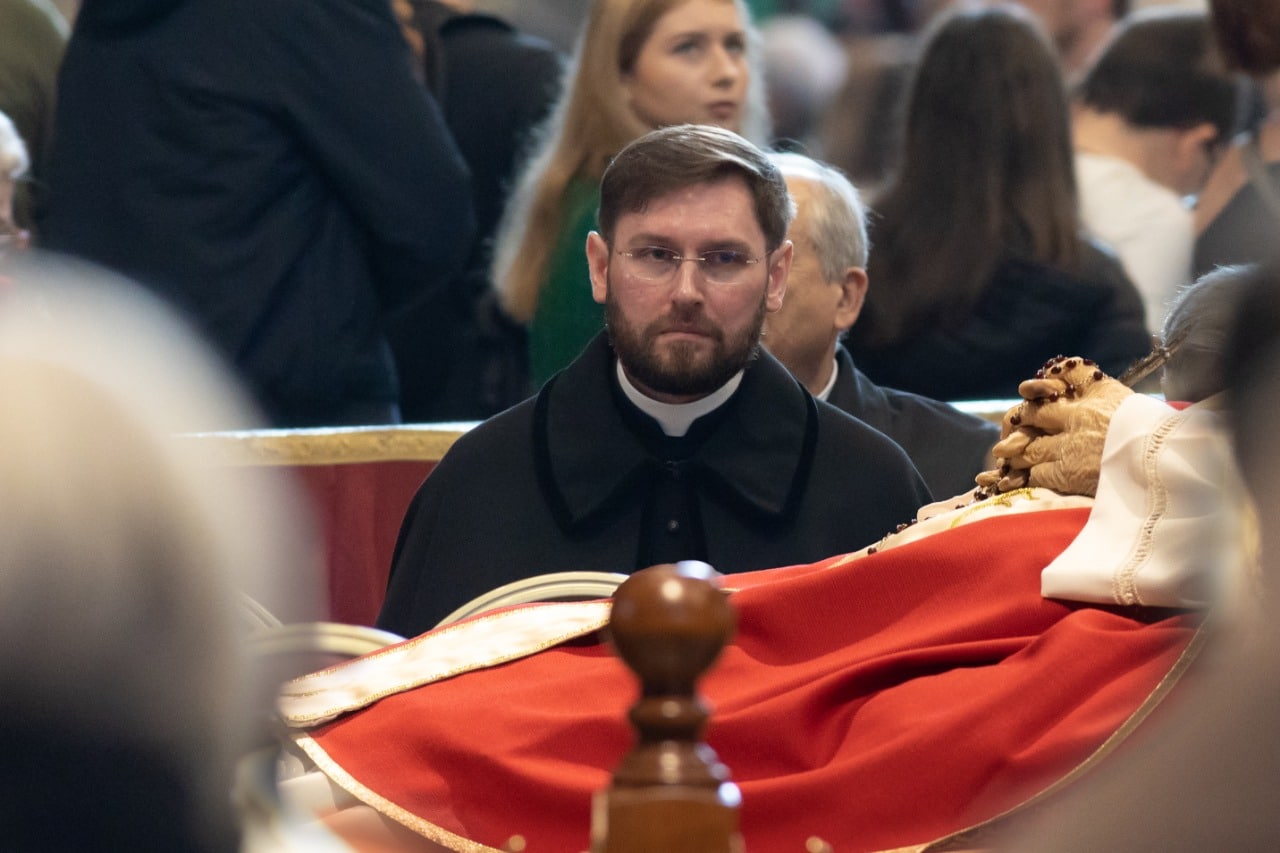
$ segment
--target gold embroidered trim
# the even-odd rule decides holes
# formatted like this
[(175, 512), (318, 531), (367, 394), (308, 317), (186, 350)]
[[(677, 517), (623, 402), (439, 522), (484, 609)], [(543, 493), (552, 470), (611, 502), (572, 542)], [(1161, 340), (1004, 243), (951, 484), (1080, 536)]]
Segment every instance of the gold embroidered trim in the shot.
[(1031, 500), (1040, 500), (1031, 487), (1024, 487), (995, 495), (970, 505), (956, 515), (949, 525), (949, 529), (953, 529), (961, 525), (968, 516), (983, 509), (994, 506), (1002, 506), (1006, 508), (1012, 508), (1014, 497), (1021, 497)]
[(493, 848), (460, 836), (422, 818), (371, 790), (352, 776), (307, 734), (295, 734), (292, 739), (315, 763), (318, 769), (332, 781), (363, 803), (414, 832), (442, 846), (459, 853), (505, 853), (499, 848)]
[(294, 429), (275, 429), (190, 433), (180, 436), (181, 441), (190, 442), (199, 449), (199, 457), (214, 464), (263, 465), (312, 465), (388, 461), (438, 461), (459, 437), (474, 425), (467, 423), (442, 423), (406, 426)]
[[(962, 525), (974, 514), (995, 506), (1001, 506), (1012, 509), (1014, 498), (1019, 497), (1029, 500), (1038, 501), (1044, 499), (1035, 494), (1035, 487), (1024, 487), (993, 496), (964, 506), (962, 512), (955, 512), (946, 529), (953, 529)], [(871, 546), (846, 555), (826, 568), (833, 568), (843, 566), (855, 560), (895, 547), (895, 541), (912, 528), (914, 523), (888, 534)], [(940, 528), (926, 535), (931, 536), (944, 530)], [(934, 516), (925, 521), (930, 521), (940, 516)]]
[(1161, 423), (1144, 442), (1142, 457), (1143, 472), (1148, 482), (1145, 517), (1128, 555), (1112, 578), (1112, 597), (1115, 602), (1124, 605), (1144, 604), (1137, 589), (1137, 576), (1142, 566), (1149, 562), (1153, 549), (1153, 537), (1155, 528), (1168, 510), (1169, 496), (1168, 490), (1159, 473), (1160, 456), (1171, 433), (1189, 418), (1189, 411), (1185, 410)]
[[(600, 629), (608, 624), (612, 603), (605, 600), (602, 614), (588, 622), (546, 637), (534, 644), (523, 645), (509, 653), (482, 659), (470, 660), (449, 669), (396, 683), (382, 690), (312, 712), (281, 714), (287, 725), (298, 728), (329, 720), (339, 715), (366, 707), (386, 697), (427, 684), (448, 679), (464, 673), (505, 663), (531, 655)], [(282, 698), (299, 699), (323, 694), (333, 688), (323, 687), (313, 690), (285, 694), (288, 685), (325, 675), (366, 659), (391, 654), (404, 654), (409, 647), (461, 630), (480, 621), (492, 621), (508, 617), (511, 613), (529, 610), (538, 605), (531, 604), (491, 614), (487, 614), (425, 634), (404, 643), (378, 651), (366, 657), (340, 663), (327, 669), (285, 682), (281, 689)]]

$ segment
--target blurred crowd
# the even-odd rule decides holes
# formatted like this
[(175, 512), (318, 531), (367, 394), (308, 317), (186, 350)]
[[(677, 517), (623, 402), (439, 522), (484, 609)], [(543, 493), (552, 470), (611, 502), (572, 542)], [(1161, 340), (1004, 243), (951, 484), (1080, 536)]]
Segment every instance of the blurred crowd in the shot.
[[(0, 704), (8, 713), (0, 833), (39, 849), (234, 849), (242, 828), (222, 794), (264, 700), (233, 638), (238, 593), (306, 619), (317, 614), (314, 535), (285, 482), (227, 483), (171, 440), (180, 432), (503, 419), (433, 476), (410, 512), (396, 560), (408, 634), (431, 627), (418, 600), (448, 612), (454, 604), (414, 573), (509, 544), (513, 557), (481, 561), (526, 576), (533, 561), (597, 560), (583, 543), (635, 544), (602, 523), (625, 504), (644, 527), (641, 555), (687, 559), (722, 513), (745, 570), (815, 560), (812, 521), (866, 543), (850, 524), (945, 496), (989, 468), (995, 485), (1020, 474), (990, 449), (1000, 432), (949, 403), (1009, 397), (1055, 353), (1090, 357), (1101, 375), (1120, 376), (1147, 359), (1170, 369), (1132, 383), (1190, 404), (1228, 389), (1238, 368), (1236, 433), (1247, 463), (1274, 467), (1270, 433), (1280, 214), (1280, 25), (1274, 5), (1236, 0), (519, 0), (0, 0), (0, 398), (3, 617)], [(660, 151), (683, 133), (747, 169), (751, 178), (679, 178), (646, 196)], [(687, 310), (673, 334), (707, 338), (733, 351), (703, 375), (675, 377), (656, 353), (667, 317)], [(678, 244), (656, 228), (630, 233), (638, 219), (693, 233), (730, 208), (763, 243)], [(730, 461), (692, 485), (675, 463), (723, 454)], [(1192, 758), (1210, 769), (1217, 749), (1245, 761), (1245, 745), (1200, 743)], [(1160, 755), (1115, 782), (1143, 785), (1164, 773)], [(530, 556), (533, 503), (545, 510), (546, 548)], [(597, 465), (604, 411), (620, 452)], [(1251, 693), (1240, 717), (1257, 730), (1271, 717)], [(70, 822), (47, 805), (65, 798), (98, 821)], [(1274, 478), (1254, 476), (1260, 514), (1272, 511)], [(774, 493), (818, 449), (818, 473)], [(664, 285), (695, 307), (656, 307)], [(826, 446), (845, 432), (859, 441), (857, 454)], [(444, 528), (457, 551), (430, 557)], [(764, 270), (759, 300), (739, 286)], [(1211, 801), (1206, 826), (1235, 814)], [(132, 785), (112, 786), (121, 765), (133, 767)], [(1244, 287), (1259, 315), (1239, 309)]]
[[(1245, 167), (1280, 160), (1280, 143), (1269, 127), (1276, 100), (1274, 74), (1237, 75), (1224, 66), (1203, 2), (1189, 0), (1033, 0), (1014, 5), (1038, 38), (1018, 57), (1013, 48), (973, 53), (943, 45), (941, 20), (986, 3), (933, 0), (741, 0), (684, 4), (403, 0), (321, 4), (278, 11), (162, 0), (121, 3), (3, 0), (0, 112), (6, 113), (4, 251), (31, 245), (89, 260), (141, 281), (187, 313), (246, 383), (272, 426), (481, 420), (529, 396), (577, 354), (604, 320), (589, 298), (579, 249), (594, 224), (595, 184), (609, 156), (649, 128), (682, 121), (718, 123), (772, 149), (796, 151), (840, 170), (870, 207), (870, 280), (865, 309), (844, 340), (861, 369), (879, 384), (946, 400), (1009, 396), (1008, 382), (1034, 364), (1018, 341), (1033, 338), (1038, 349), (1089, 349), (1114, 373), (1142, 353), (1179, 289), (1220, 264), (1252, 261), (1265, 251), (1273, 204)], [(737, 34), (718, 48), (657, 47), (650, 28), (664, 20), (711, 39), (717, 26)], [(991, 312), (1013, 289), (1050, 306), (1019, 331)], [(247, 38), (258, 38), (252, 63), (232, 59)], [(1016, 63), (1041, 63), (1038, 92)]]

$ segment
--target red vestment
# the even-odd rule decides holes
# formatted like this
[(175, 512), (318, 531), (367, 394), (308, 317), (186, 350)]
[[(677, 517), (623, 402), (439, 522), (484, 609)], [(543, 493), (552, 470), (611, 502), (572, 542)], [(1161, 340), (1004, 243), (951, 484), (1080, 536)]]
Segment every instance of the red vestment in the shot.
[[(818, 836), (843, 853), (917, 845), (963, 829), (1017, 806), (1068, 774), (1108, 741), (1140, 707), (1169, 683), (1195, 632), (1196, 616), (1080, 605), (1042, 598), (1039, 571), (1078, 534), (1089, 510), (1063, 509), (984, 519), (882, 553), (728, 577), (739, 622), (736, 637), (698, 688), (714, 712), (706, 737), (743, 791), (742, 829), (749, 852), (803, 851), (807, 837)], [(497, 848), (513, 835), (523, 835), (531, 852), (587, 849), (591, 799), (632, 743), (625, 713), (636, 698), (636, 680), (594, 633), (517, 659), (396, 692), (313, 731), (302, 743), (329, 775), (379, 810), (453, 850)]]

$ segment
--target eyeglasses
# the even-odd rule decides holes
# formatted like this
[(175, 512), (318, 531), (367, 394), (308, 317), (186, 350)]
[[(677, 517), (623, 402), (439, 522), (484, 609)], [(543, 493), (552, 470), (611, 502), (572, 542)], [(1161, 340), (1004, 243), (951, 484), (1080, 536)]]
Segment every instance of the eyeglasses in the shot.
[(681, 256), (668, 249), (650, 246), (627, 250), (618, 250), (617, 254), (625, 259), (623, 263), (625, 273), (639, 280), (654, 283), (665, 283), (673, 279), (681, 264), (688, 261), (697, 263), (707, 281), (719, 285), (737, 285), (747, 280), (750, 269), (768, 256), (751, 257), (744, 253), (734, 250), (715, 250), (692, 256)]

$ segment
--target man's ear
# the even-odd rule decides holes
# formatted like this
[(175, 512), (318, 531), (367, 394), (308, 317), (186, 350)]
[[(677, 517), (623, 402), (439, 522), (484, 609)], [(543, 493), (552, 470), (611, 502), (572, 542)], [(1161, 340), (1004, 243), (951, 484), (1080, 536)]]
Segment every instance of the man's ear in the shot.
[(587, 237), (586, 246), (586, 251), (592, 290), (592, 298), (596, 303), (604, 304), (607, 296), (608, 281), (607, 272), (611, 252), (607, 243), (597, 231), (591, 231)]
[(1206, 147), (1215, 143), (1220, 138), (1216, 126), (1208, 122), (1203, 122), (1180, 132), (1179, 147), (1187, 154), (1198, 153)]
[(778, 311), (782, 306), (786, 288), (787, 279), (793, 258), (794, 246), (791, 240), (785, 240), (769, 257), (769, 276), (767, 284), (766, 301), (766, 311), (772, 313)]
[(834, 321), (837, 332), (841, 333), (852, 327), (860, 314), (868, 287), (868, 277), (865, 269), (858, 267), (848, 267), (838, 284), (840, 288), (840, 297), (837, 303)]
[(1211, 123), (1205, 122), (1192, 127), (1178, 131), (1174, 148), (1174, 170), (1175, 180), (1179, 185), (1172, 189), (1182, 194), (1195, 193), (1199, 191), (1212, 168), (1216, 159), (1210, 150), (1219, 143), (1219, 134), (1216, 126)]

